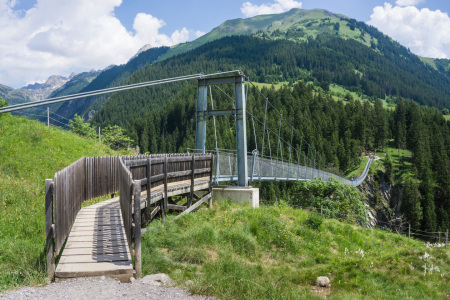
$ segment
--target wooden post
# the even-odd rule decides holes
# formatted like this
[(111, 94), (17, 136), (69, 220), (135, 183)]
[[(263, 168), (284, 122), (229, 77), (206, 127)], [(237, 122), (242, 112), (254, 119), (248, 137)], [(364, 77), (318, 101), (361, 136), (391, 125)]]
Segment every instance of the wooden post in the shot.
[(446, 232), (446, 237), (445, 241), (446, 249), (448, 244), (448, 239), (449, 231), (448, 228)]
[(208, 206), (211, 210), (212, 208), (212, 192), (213, 194), (212, 185), (213, 169), (214, 161), (214, 157), (215, 156), (211, 155), (210, 168), (210, 177), (209, 188), (209, 192), (211, 195), (211, 196), (208, 203)]
[(323, 208), (321, 204), (321, 217), (323, 217)]
[(408, 240), (410, 240), (410, 238), (411, 226), (412, 225), (408, 224)]
[(147, 185), (147, 207), (148, 221), (151, 221), (151, 198), (151, 158), (148, 158), (147, 161), (146, 171)]
[(191, 170), (192, 170), (191, 177), (190, 194), (188, 201), (188, 209), (192, 204), (194, 195), (194, 191), (195, 175), (195, 155), (192, 155)]
[(141, 190), (141, 183), (140, 179), (135, 181), (134, 200), (134, 239), (135, 259), (135, 263), (136, 277), (139, 278), (142, 272), (141, 251), (141, 210), (140, 206)]
[(50, 279), (53, 279), (55, 271), (55, 259), (54, 252), (55, 246), (54, 242), (55, 230), (53, 216), (53, 179), (46, 179), (45, 184), (45, 204), (46, 226), (46, 246), (47, 254), (46, 252), (47, 264), (47, 274)]
[(167, 175), (168, 173), (168, 169), (167, 156), (165, 156), (164, 159), (164, 210), (167, 210), (168, 198), (168, 179)]

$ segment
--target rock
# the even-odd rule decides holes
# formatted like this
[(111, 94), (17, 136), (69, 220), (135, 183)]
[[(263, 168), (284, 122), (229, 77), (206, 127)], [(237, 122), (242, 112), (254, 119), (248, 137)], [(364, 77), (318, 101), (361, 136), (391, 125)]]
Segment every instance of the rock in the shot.
[(141, 279), (141, 282), (144, 284), (156, 286), (171, 286), (174, 284), (173, 283), (169, 276), (165, 274), (161, 273), (162, 274), (158, 274), (148, 275)]
[(316, 282), (318, 286), (323, 287), (329, 287), (331, 286), (330, 281), (331, 280), (327, 277), (325, 276), (321, 276), (317, 278)]
[(133, 277), (130, 278), (130, 283), (133, 283), (136, 279)]
[(189, 280), (185, 282), (185, 285), (188, 287), (192, 286), (194, 283), (192, 280)]

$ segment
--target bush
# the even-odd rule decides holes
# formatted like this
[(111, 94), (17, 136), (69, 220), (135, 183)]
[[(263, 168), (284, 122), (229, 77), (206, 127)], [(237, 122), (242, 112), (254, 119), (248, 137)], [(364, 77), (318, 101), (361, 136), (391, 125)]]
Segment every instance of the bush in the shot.
[(8, 102), (6, 101), (1, 97), (0, 98), (0, 107), (3, 107), (8, 105)]
[(315, 230), (318, 230), (321, 225), (323, 221), (324, 220), (320, 217), (314, 214), (310, 214), (306, 220), (305, 222), (308, 227)]

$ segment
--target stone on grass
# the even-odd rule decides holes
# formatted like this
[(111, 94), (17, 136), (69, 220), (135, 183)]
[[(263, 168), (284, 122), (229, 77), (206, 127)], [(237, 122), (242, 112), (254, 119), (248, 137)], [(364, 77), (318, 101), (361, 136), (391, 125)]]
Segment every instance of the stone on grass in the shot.
[(331, 280), (327, 277), (325, 276), (321, 276), (319, 277), (318, 277), (316, 281), (318, 286), (323, 287), (327, 287), (331, 286), (330, 281)]
[(172, 281), (168, 275), (162, 273), (158, 274), (148, 275), (141, 279), (141, 282), (148, 285), (159, 286), (171, 286), (173, 285)]

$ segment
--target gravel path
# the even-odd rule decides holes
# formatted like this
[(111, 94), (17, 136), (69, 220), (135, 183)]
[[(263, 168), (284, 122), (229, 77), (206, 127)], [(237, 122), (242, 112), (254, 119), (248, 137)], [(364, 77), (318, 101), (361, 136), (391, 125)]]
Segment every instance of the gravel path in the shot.
[(57, 299), (122, 299), (212, 299), (214, 298), (195, 295), (192, 295), (189, 291), (175, 287), (165, 287), (160, 281), (148, 280), (148, 278), (139, 279), (131, 283), (120, 283), (118, 280), (101, 276), (103, 277), (95, 277), (71, 279), (58, 283), (53, 283), (43, 287), (25, 287), (15, 291), (9, 291), (0, 296), (3, 299), (44, 299), (48, 300)]

